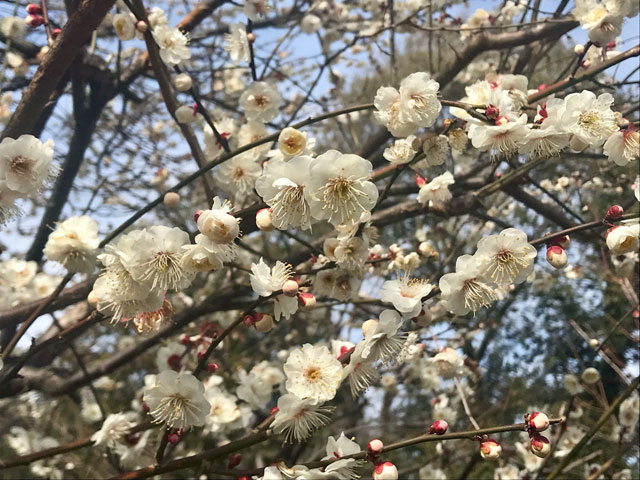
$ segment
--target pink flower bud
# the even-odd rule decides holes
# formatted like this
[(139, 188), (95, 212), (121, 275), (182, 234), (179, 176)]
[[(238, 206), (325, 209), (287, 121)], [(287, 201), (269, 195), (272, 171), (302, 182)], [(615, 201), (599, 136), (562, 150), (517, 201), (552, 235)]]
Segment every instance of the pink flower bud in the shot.
[(500, 444), (496, 440), (492, 439), (487, 439), (481, 443), (480, 448), (480, 454), (483, 459), (490, 460), (497, 460), (500, 456), (502, 450)]
[(376, 465), (372, 476), (374, 480), (398, 480), (398, 471), (396, 467), (393, 463), (389, 462), (384, 462)]
[(203, 210), (197, 210), (194, 215), (194, 222), (197, 223), (198, 219), (203, 212)]
[(179, 439), (179, 435), (175, 433), (172, 433), (168, 435), (168, 442), (172, 444), (176, 444), (177, 443)]
[(62, 31), (61, 28), (54, 28), (52, 31), (52, 38), (55, 39), (57, 38)]
[(489, 105), (485, 110), (485, 116), (490, 119), (495, 119), (499, 117), (500, 112), (499, 108), (493, 105)]
[(614, 41), (612, 41), (610, 42), (606, 45), (607, 50), (608, 49), (612, 49), (616, 47), (616, 42)]
[(541, 83), (537, 88), (538, 91), (542, 91), (546, 89), (547, 87), (547, 85), (543, 83)]
[(179, 371), (181, 368), (181, 359), (179, 355), (177, 354), (173, 354), (168, 357), (167, 362), (167, 363), (172, 370)]
[(446, 432), (448, 428), (448, 424), (446, 421), (442, 420), (436, 420), (431, 426), (429, 430), (429, 433), (433, 433), (437, 435), (442, 435)]
[(541, 435), (534, 435), (530, 441), (530, 451), (535, 455), (541, 458), (547, 457), (550, 452), (550, 444), (549, 440), (545, 437)]
[(234, 453), (229, 456), (228, 463), (228, 469), (232, 469), (239, 465), (242, 459), (242, 456), (238, 453)]
[(143, 33), (147, 31), (148, 29), (148, 25), (144, 20), (140, 20), (136, 22), (135, 26), (137, 31), (141, 33)]
[(245, 326), (249, 327), (254, 325), (256, 321), (255, 314), (253, 313), (247, 313), (243, 318), (243, 320), (242, 320), (245, 325)]
[(528, 415), (528, 419), (526, 418), (525, 420), (528, 424), (530, 428), (538, 432), (541, 432), (545, 430), (549, 427), (549, 421), (548, 417), (545, 413), (539, 412), (535, 412)]
[(427, 183), (425, 178), (421, 176), (416, 176), (416, 178), (415, 182), (418, 187), (422, 187), (423, 186)]
[(368, 444), (367, 449), (369, 453), (373, 455), (377, 455), (381, 453), (384, 447), (384, 445), (382, 441), (378, 439), (372, 439)]
[(206, 350), (200, 350), (197, 355), (198, 361), (200, 361), (206, 354)]
[(556, 245), (551, 245), (547, 250), (546, 256), (548, 263), (557, 269), (562, 269), (567, 265), (568, 259), (566, 252), (560, 246)]
[(275, 406), (270, 410), (269, 414), (271, 415), (275, 415), (279, 410), (280, 409), (276, 406)]
[(570, 237), (567, 235), (562, 235), (564, 236), (553, 238), (555, 239), (551, 240), (551, 245), (555, 245), (559, 246), (563, 249), (565, 250), (569, 247), (570, 243)]
[(294, 280), (288, 279), (290, 280), (285, 281), (282, 287), (283, 293), (285, 295), (289, 297), (294, 297), (298, 295), (299, 287), (298, 283)]
[(276, 228), (272, 222), (272, 212), (270, 208), (265, 208), (258, 211), (256, 215), (256, 225), (261, 231), (266, 232), (273, 232)]
[(32, 3), (31, 3), (26, 6), (26, 12), (31, 15), (42, 15), (43, 12), (41, 7), (39, 5)]
[(267, 314), (257, 314), (254, 326), (257, 331), (263, 333), (270, 331), (274, 326), (274, 320), (272, 316)]
[(29, 15), (25, 18), (25, 22), (29, 27), (34, 28), (36, 28), (40, 26), (44, 23), (44, 19), (42, 16), (38, 15)]
[(316, 300), (313, 294), (307, 292), (303, 292), (298, 294), (298, 303), (300, 307), (304, 310), (310, 310), (314, 308), (316, 304)]
[(184, 334), (184, 333), (180, 335), (179, 339), (179, 343), (180, 343), (183, 345), (187, 345), (191, 342), (190, 337), (188, 334)]
[(605, 217), (609, 220), (617, 220), (621, 218), (624, 212), (624, 210), (622, 206), (618, 205), (612, 205), (608, 210)]
[(218, 370), (219, 366), (214, 362), (209, 362), (207, 365), (207, 371), (210, 373), (214, 373)]

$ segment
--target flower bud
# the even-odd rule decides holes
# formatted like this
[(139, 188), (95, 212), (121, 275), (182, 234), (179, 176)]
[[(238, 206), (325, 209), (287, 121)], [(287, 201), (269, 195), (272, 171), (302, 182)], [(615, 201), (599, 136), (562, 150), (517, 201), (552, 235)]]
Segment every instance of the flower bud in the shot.
[(200, 232), (216, 243), (231, 243), (240, 233), (238, 221), (235, 217), (225, 212), (209, 210), (204, 210), (199, 216), (197, 220), (197, 225)]
[(250, 44), (252, 44), (254, 43), (256, 39), (256, 35), (252, 33), (248, 33), (247, 35), (247, 39)]
[(137, 31), (141, 33), (145, 33), (148, 29), (148, 25), (144, 20), (140, 20), (136, 22), (135, 27)]
[(527, 414), (529, 418), (525, 417), (525, 420), (528, 424), (530, 428), (538, 432), (541, 432), (545, 430), (549, 427), (549, 421), (548, 417), (545, 413), (539, 412), (535, 412), (531, 414)]
[(489, 105), (485, 110), (485, 116), (490, 119), (495, 119), (499, 117), (500, 112), (499, 108), (493, 105)]
[(198, 219), (203, 212), (203, 210), (197, 210), (194, 215), (194, 222), (197, 223)]
[(298, 294), (298, 305), (304, 310), (310, 310), (314, 308), (316, 304), (316, 300), (313, 294), (307, 292), (303, 292)]
[(584, 45), (580, 44), (574, 46), (574, 53), (579, 56), (584, 54), (585, 50), (585, 49)]
[(214, 373), (219, 369), (219, 366), (214, 362), (209, 362), (207, 365), (207, 370), (208, 372), (213, 374)]
[(549, 440), (545, 437), (541, 435), (534, 435), (530, 441), (530, 452), (537, 456), (537, 457), (544, 458), (550, 453), (550, 444)]
[(481, 443), (480, 448), (480, 454), (484, 460), (497, 460), (500, 456), (502, 450), (500, 444), (496, 440), (492, 439), (487, 439)]
[(167, 359), (167, 363), (172, 370), (179, 371), (181, 368), (181, 360), (180, 355), (176, 354), (171, 354)]
[(306, 146), (307, 140), (305, 135), (299, 131), (291, 127), (286, 127), (281, 132), (278, 138), (278, 149), (284, 154), (288, 156), (293, 156), (300, 155), (304, 150)]
[(421, 176), (417, 175), (415, 181), (416, 185), (419, 187), (425, 186), (427, 182), (425, 178)]
[(557, 245), (553, 245), (548, 247), (546, 256), (548, 263), (557, 269), (563, 269), (567, 264), (568, 260), (567, 255), (564, 249)]
[(276, 406), (275, 406), (270, 410), (269, 415), (275, 415), (279, 410), (280, 409)]
[(242, 459), (242, 456), (238, 453), (234, 453), (229, 456), (228, 463), (228, 469), (232, 469), (239, 465)]
[(183, 345), (189, 345), (191, 341), (190, 337), (188, 334), (184, 333), (180, 335), (179, 339), (179, 343)]
[(595, 349), (596, 347), (597, 349), (600, 343), (599, 340), (595, 338), (591, 338), (588, 343), (589, 343), (590, 346)]
[(37, 28), (44, 23), (44, 19), (42, 16), (38, 15), (29, 15), (25, 18), (25, 22), (29, 27), (33, 28)]
[(167, 438), (168, 442), (172, 444), (176, 444), (179, 440), (179, 435), (175, 433), (170, 433)]
[(164, 196), (163, 201), (164, 205), (171, 208), (176, 207), (180, 202), (180, 196), (178, 193), (174, 192), (167, 192)]
[(600, 380), (600, 376), (599, 371), (592, 367), (589, 367), (583, 371), (582, 376), (581, 374), (581, 379), (584, 383), (588, 385), (592, 385), (596, 383)]
[(575, 135), (572, 135), (570, 139), (569, 145), (571, 149), (577, 152), (581, 152), (586, 149), (588, 145)]
[(31, 3), (26, 6), (26, 12), (31, 15), (42, 15), (43, 12), (41, 7), (39, 5), (32, 3)]
[(87, 298), (88, 303), (92, 305), (92, 306), (96, 306), (98, 304), (99, 300), (99, 299), (94, 290), (91, 290), (88, 295)]
[(396, 467), (393, 463), (389, 462), (384, 462), (376, 465), (372, 476), (374, 480), (398, 480), (398, 471)]
[(372, 455), (377, 455), (381, 453), (384, 447), (384, 445), (382, 441), (378, 439), (372, 439), (368, 444), (367, 449), (368, 453)]
[(245, 326), (249, 327), (254, 325), (256, 322), (256, 318), (254, 314), (250, 313), (245, 315), (244, 314), (243, 320), (242, 320)]
[(378, 320), (374, 319), (370, 319), (363, 322), (361, 329), (363, 334), (366, 337), (368, 331), (377, 329), (378, 324)]
[(182, 105), (175, 110), (175, 116), (178, 123), (187, 124), (192, 122), (196, 119), (196, 115), (197, 111), (193, 109), (193, 107), (189, 105)]
[(438, 435), (442, 435), (446, 432), (448, 428), (448, 424), (446, 421), (442, 420), (436, 420), (431, 426), (428, 433), (432, 433)]
[(612, 205), (608, 210), (606, 214), (605, 218), (609, 220), (617, 220), (621, 218), (624, 212), (624, 210), (622, 206), (618, 205)]
[(62, 29), (60, 28), (54, 28), (51, 34), (53, 39), (55, 39), (59, 36), (62, 31)]
[(426, 242), (421, 242), (418, 247), (418, 253), (424, 256), (430, 257), (434, 257), (439, 255), (437, 251), (434, 249), (430, 243), (425, 241)]
[(290, 279), (286, 281), (285, 281), (283, 285), (282, 286), (283, 294), (289, 297), (295, 297), (298, 295), (299, 287), (298, 283), (294, 280)]
[(179, 73), (174, 79), (174, 85), (178, 91), (185, 91), (189, 90), (192, 86), (192, 79), (188, 74), (184, 73)]
[(638, 235), (640, 231), (637, 224), (633, 226), (629, 225), (619, 226), (615, 226), (607, 231), (606, 240), (607, 246), (612, 254), (617, 255), (622, 255), (631, 252), (637, 251), (639, 246)]
[(200, 350), (197, 355), (198, 361), (200, 361), (206, 354), (206, 350)]
[(255, 328), (258, 332), (265, 333), (273, 329), (274, 325), (274, 319), (271, 315), (265, 314), (258, 314), (258, 318), (256, 320), (254, 324)]
[(552, 246), (553, 245), (557, 245), (561, 247), (561, 248), (565, 250), (569, 247), (570, 243), (570, 238), (568, 235), (564, 235), (556, 238), (551, 241)]
[(261, 231), (266, 232), (273, 232), (276, 228), (272, 222), (272, 210), (269, 208), (263, 208), (257, 212), (256, 217), (256, 225)]

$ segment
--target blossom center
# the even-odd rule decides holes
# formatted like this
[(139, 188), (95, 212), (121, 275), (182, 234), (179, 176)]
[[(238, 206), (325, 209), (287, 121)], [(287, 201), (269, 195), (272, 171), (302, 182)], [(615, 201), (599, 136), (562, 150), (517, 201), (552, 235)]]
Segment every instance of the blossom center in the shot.
[(22, 155), (15, 156), (11, 160), (11, 170), (17, 175), (25, 176), (30, 175), (32, 171), (33, 163), (30, 158), (26, 157)]
[(322, 375), (321, 369), (319, 367), (313, 366), (309, 366), (305, 371), (304, 376), (310, 381), (314, 383), (316, 383), (321, 379)]
[(365, 210), (360, 202), (360, 198), (367, 195), (356, 187), (364, 180), (364, 177), (359, 179), (345, 178), (340, 176), (331, 180), (318, 190), (323, 194), (324, 205), (322, 210), (327, 209), (333, 212), (328, 221), (333, 219), (333, 214), (337, 214), (340, 218), (340, 223), (344, 223), (348, 219), (358, 210)]

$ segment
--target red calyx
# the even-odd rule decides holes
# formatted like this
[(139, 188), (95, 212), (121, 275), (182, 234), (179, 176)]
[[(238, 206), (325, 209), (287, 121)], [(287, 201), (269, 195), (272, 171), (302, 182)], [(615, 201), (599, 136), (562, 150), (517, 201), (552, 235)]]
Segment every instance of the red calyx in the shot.
[(32, 3), (31, 3), (26, 6), (26, 12), (31, 15), (42, 15), (43, 12), (41, 7), (39, 5)]

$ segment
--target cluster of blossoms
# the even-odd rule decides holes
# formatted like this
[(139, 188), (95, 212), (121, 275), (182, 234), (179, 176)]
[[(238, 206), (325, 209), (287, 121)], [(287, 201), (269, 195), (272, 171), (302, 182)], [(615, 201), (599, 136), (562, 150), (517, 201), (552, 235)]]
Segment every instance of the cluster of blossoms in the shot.
[(59, 278), (43, 272), (37, 272), (37, 263), (33, 261), (27, 261), (11, 258), (7, 260), (0, 262), (0, 309), (8, 309), (17, 305), (41, 298), (50, 294), (59, 282)]
[(17, 139), (5, 138), (0, 143), (0, 225), (20, 212), (15, 200), (33, 197), (38, 194), (44, 183), (55, 175), (56, 171), (51, 164), (53, 156), (54, 140), (49, 140), (44, 143), (34, 136), (24, 134)]
[(206, 272), (221, 268), (224, 262), (232, 261), (236, 255), (236, 248), (233, 242), (239, 234), (239, 220), (230, 214), (230, 205), (215, 197), (211, 209), (197, 212), (195, 219), (200, 232), (195, 238), (195, 244), (191, 244), (188, 233), (176, 227), (172, 228), (160, 225), (127, 233), (105, 247), (105, 252), (97, 257), (105, 268), (95, 283), (90, 297), (101, 313), (112, 317), (113, 321), (133, 319), (135, 323), (143, 318), (146, 324), (152, 321), (159, 328), (169, 309), (165, 304), (165, 295), (168, 290), (180, 291), (188, 287), (198, 272)]
[(88, 216), (70, 218), (57, 224), (56, 230), (51, 233), (45, 246), (43, 252), (48, 260), (59, 262), (70, 272), (84, 272), (89, 273), (94, 270), (99, 243), (97, 222)]
[(617, 36), (622, 32), (622, 28), (625, 18), (632, 18), (639, 14), (639, 3), (632, 0), (576, 0), (574, 9), (572, 13), (575, 18), (579, 21), (582, 28), (587, 30), (589, 40), (600, 47), (605, 46), (616, 39)]

